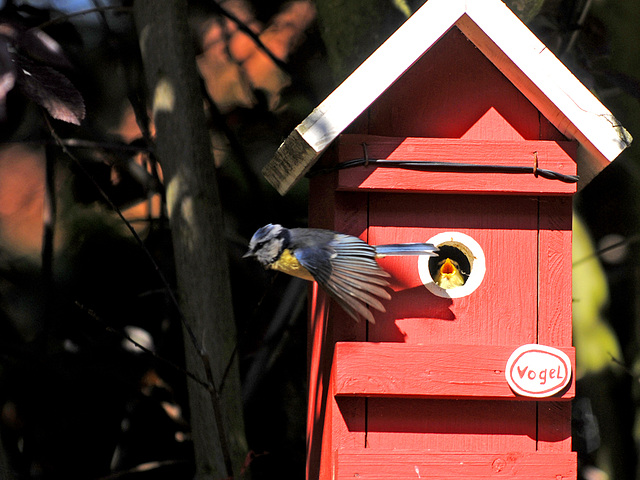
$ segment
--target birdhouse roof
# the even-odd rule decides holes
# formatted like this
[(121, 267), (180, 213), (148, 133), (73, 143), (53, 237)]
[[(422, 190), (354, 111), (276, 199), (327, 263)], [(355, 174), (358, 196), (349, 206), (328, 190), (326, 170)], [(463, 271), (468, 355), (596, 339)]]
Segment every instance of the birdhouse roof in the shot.
[(563, 135), (578, 142), (586, 154), (578, 157), (578, 168), (583, 184), (598, 173), (630, 144), (632, 138), (608, 110), (500, 0), (428, 0), (386, 41), (292, 131), (263, 170), (264, 176), (281, 194), (285, 194), (311, 167), (323, 152), (346, 128), (450, 29), (455, 26), (466, 36)]

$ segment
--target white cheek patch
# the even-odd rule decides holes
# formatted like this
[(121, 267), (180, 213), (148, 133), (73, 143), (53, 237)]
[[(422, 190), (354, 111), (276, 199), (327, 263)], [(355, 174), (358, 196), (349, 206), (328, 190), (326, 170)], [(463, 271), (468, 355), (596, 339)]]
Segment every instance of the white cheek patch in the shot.
[(283, 241), (283, 239), (275, 239), (275, 240), (271, 242), (271, 246), (269, 252), (271, 258), (275, 261), (277, 258), (282, 249)]
[(278, 256), (280, 252), (283, 241), (282, 239), (272, 239), (257, 252), (257, 256), (259, 261), (265, 265), (270, 264), (277, 260)]

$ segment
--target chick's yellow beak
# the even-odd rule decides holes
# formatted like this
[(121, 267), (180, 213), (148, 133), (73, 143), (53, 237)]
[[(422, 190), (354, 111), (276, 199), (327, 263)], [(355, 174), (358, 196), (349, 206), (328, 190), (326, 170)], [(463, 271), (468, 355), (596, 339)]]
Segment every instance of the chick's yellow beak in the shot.
[(449, 289), (461, 286), (466, 282), (460, 270), (458, 263), (450, 258), (446, 258), (444, 261), (440, 262), (439, 268), (434, 278), (434, 282), (442, 288)]

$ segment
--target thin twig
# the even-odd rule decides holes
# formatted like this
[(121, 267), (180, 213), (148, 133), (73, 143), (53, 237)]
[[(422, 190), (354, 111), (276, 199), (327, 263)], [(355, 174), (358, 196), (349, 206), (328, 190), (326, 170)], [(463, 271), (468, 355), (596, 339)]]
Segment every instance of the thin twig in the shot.
[(127, 470), (112, 473), (98, 479), (99, 480), (106, 480), (129, 479), (133, 478), (133, 475), (140, 473), (140, 478), (149, 478), (149, 472), (153, 472), (157, 473), (166, 467), (173, 467), (177, 465), (187, 465), (187, 461), (181, 460), (166, 460), (164, 461), (152, 461), (140, 464)]
[(201, 350), (200, 357), (205, 367), (205, 371), (210, 388), (208, 389), (214, 412), (214, 416), (218, 431), (218, 436), (227, 474), (231, 477), (233, 474), (233, 466), (223, 418), (222, 417), (220, 399), (218, 391), (215, 386), (215, 383), (210, 365), (209, 355), (202, 351)]
[(90, 317), (103, 325), (106, 331), (118, 335), (158, 361), (187, 376), (202, 386), (208, 389), (209, 387), (208, 383), (198, 377), (193, 373), (183, 368), (177, 364), (157, 354), (135, 340), (124, 332), (116, 329), (110, 325), (104, 320), (93, 310), (76, 301), (75, 304), (78, 307)]
[(106, 30), (110, 32), (110, 30), (106, 16), (106, 11), (103, 7), (98, 0), (92, 0), (95, 9), (98, 14), (105, 29)]
[(62, 150), (78, 167), (85, 176), (89, 179), (101, 196), (108, 204), (118, 216), (130, 232), (136, 241), (142, 249), (150, 262), (164, 287), (182, 322), (194, 346), (201, 352), (202, 350), (193, 331), (183, 315), (176, 296), (167, 279), (152, 254), (145, 246), (143, 241), (129, 221), (125, 218), (123, 213), (87, 170), (79, 159), (69, 151), (55, 131), (47, 117), (45, 116), (46, 123), (52, 136), (56, 141)]
[[(219, 387), (220, 392), (224, 391), (224, 386), (234, 360), (237, 354), (239, 345), (239, 339), (247, 337), (247, 332), (251, 325), (249, 322), (245, 322), (241, 332), (236, 338), (235, 344), (225, 368)], [(278, 276), (278, 272), (275, 272), (271, 277), (269, 284), (265, 288), (261, 297), (254, 308), (252, 315), (249, 316), (249, 319), (255, 319), (265, 299), (266, 299)]]
[(267, 204), (263, 200), (263, 190), (261, 185), (249, 164), (250, 163), (241, 142), (230, 127), (207, 89), (203, 78), (200, 76), (201, 91), (209, 112), (212, 129), (216, 127), (220, 129), (228, 141), (231, 152), (237, 160), (236, 164), (239, 168), (244, 180), (247, 184), (249, 194), (252, 198), (250, 200), (258, 212)]
[(219, 440), (227, 472), (231, 477), (233, 470), (232, 463), (226, 435), (226, 431), (221, 413), (220, 397), (214, 379), (209, 358), (186, 319), (180, 307), (177, 299), (168, 281), (150, 252), (146, 247), (144, 243), (133, 227), (124, 216), (122, 212), (85, 168), (78, 158), (74, 156), (62, 142), (50, 123), (49, 119), (45, 115), (45, 120), (51, 134), (62, 150), (78, 167), (92, 183), (103, 198), (116, 213), (126, 226), (142, 249), (153, 266), (180, 318), (181, 322), (189, 337), (191, 343), (197, 351), (206, 375), (207, 383), (197, 382), (205, 387), (209, 394), (215, 418)]
[(223, 7), (215, 1), (211, 2), (211, 4), (219, 13), (235, 23), (240, 31), (241, 31), (251, 38), (255, 43), (278, 67), (286, 73), (289, 73), (289, 68), (286, 62), (277, 57), (262, 41), (258, 35), (247, 25), (235, 15)]
[(607, 352), (609, 355), (613, 363), (621, 367), (625, 372), (626, 373), (633, 378), (637, 378), (637, 375), (634, 374), (632, 370), (625, 362), (618, 359), (610, 352)]
[(573, 261), (572, 265), (573, 267), (593, 258), (599, 257), (603, 254), (611, 250), (625, 246), (627, 246), (640, 240), (640, 234), (636, 234), (631, 236), (627, 237), (620, 241), (604, 247), (599, 249), (594, 252), (579, 259), (580, 260)]
[(0, 141), (0, 145), (9, 145), (19, 143), (29, 145), (48, 145), (52, 144), (57, 145), (62, 145), (73, 148), (86, 149), (94, 149), (121, 152), (126, 152), (134, 154), (141, 153), (151, 153), (152, 149), (146, 145), (133, 145), (114, 141), (112, 142), (104, 142), (72, 138), (58, 138), (58, 140), (46, 140), (48, 139), (36, 140), (6, 141), (7, 142)]
[[(235, 15), (214, 1), (211, 3), (216, 11), (236, 24), (239, 30), (248, 35), (263, 52), (284, 72), (289, 73), (289, 68), (286, 62), (277, 57), (262, 41), (259, 36), (247, 25)], [(107, 11), (132, 13), (133, 7), (115, 6), (102, 6), (65, 14), (40, 24), (37, 28), (43, 29), (55, 24), (64, 22), (76, 17), (96, 13), (104, 14)]]
[(58, 23), (62, 23), (76, 17), (96, 13), (102, 13), (106, 11), (123, 12), (132, 13), (132, 7), (116, 6), (101, 6), (103, 7), (94, 8), (83, 10), (61, 15), (57, 17), (47, 21), (40, 24), (37, 28), (42, 29), (46, 28), (50, 26)]

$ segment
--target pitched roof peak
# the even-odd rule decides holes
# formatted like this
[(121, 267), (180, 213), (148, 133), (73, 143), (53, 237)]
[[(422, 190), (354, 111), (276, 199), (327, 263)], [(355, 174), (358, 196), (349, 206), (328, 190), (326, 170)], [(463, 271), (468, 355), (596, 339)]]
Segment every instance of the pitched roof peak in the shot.
[(281, 194), (285, 194), (309, 169), (337, 136), (403, 74), (450, 29), (455, 26), (466, 36), (563, 135), (578, 142), (586, 152), (578, 171), (587, 181), (598, 173), (630, 144), (631, 137), (606, 108), (500, 0), (429, 0), (417, 11), (310, 114), (289, 136), (263, 171), (264, 176)]

